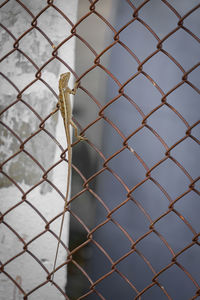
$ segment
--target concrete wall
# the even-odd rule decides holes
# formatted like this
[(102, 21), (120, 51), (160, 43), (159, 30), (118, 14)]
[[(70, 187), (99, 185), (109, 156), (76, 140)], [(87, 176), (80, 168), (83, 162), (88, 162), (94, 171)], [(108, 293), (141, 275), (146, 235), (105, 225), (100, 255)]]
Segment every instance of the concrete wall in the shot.
[[(40, 68), (52, 55), (53, 47), (42, 35), (38, 30), (34, 29), (25, 35), (19, 42), (18, 49), (24, 52), (14, 51), (13, 45), (15, 41), (5, 29), (1, 28), (0, 36), (1, 52), (1, 58), (10, 51), (9, 55), (1, 61), (1, 72), (14, 83), (12, 84), (1, 75), (0, 105), (1, 111), (5, 110), (1, 116), (1, 147), (0, 152), (2, 161), (7, 161), (3, 166), (3, 173), (1, 173), (1, 204), (0, 209), (2, 214), (10, 210), (4, 217), (5, 224), (1, 222), (0, 239), (0, 252), (1, 262), (4, 263), (15, 255), (21, 253), (18, 258), (6, 265), (5, 270), (20, 284), (26, 293), (46, 280), (47, 273), (41, 267), (28, 253), (23, 253), (23, 243), (19, 239), (16, 234), (11, 231), (8, 226), (12, 226), (26, 244), (40, 233), (44, 231), (43, 235), (28, 245), (28, 250), (42, 262), (50, 273), (52, 270), (57, 241), (50, 232), (45, 232), (45, 226), (53, 217), (62, 212), (64, 205), (63, 198), (52, 187), (49, 183), (42, 183), (32, 190), (32, 186), (41, 181), (44, 170), (48, 170), (52, 164), (60, 160), (62, 150), (43, 130), (28, 141), (28, 137), (38, 131), (41, 119), (35, 114), (39, 114), (43, 119), (54, 109), (57, 101), (54, 95), (43, 82), (38, 81), (29, 87), (26, 87), (34, 80), (37, 70), (33, 65), (23, 54), (28, 55)], [(32, 16), (16, 1), (8, 1), (1, 9), (1, 22), (17, 39), (27, 30), (31, 28)], [(37, 19), (37, 26), (44, 31), (54, 44), (56, 46), (70, 34), (71, 26), (54, 8), (50, 7)], [(42, 70), (42, 79), (46, 81), (50, 87), (58, 93), (58, 81), (60, 73), (68, 71), (58, 60), (54, 60)], [(66, 141), (62, 118), (57, 113), (45, 122), (45, 129), (55, 137), (62, 147), (66, 148)], [(16, 289), (10, 279), (2, 273), (0, 277), (0, 299), (23, 299), (23, 293)], [(65, 194), (67, 175), (67, 163), (63, 162), (50, 172), (47, 178)], [(31, 299), (62, 299), (63, 297), (53, 285), (48, 284), (43, 286), (36, 292), (31, 295)], [(58, 51), (59, 57), (69, 64), (72, 69), (74, 68), (75, 39), (72, 39)], [(76, 22), (77, 0), (66, 1), (58, 0), (55, 5), (61, 9), (68, 16), (72, 22)], [(23, 1), (35, 17), (46, 5), (46, 1)], [(66, 269), (62, 268), (54, 277), (55, 281), (64, 289), (66, 281)], [(67, 244), (68, 236), (68, 225), (69, 219), (67, 215), (62, 238)], [(61, 217), (49, 226), (58, 236)], [(64, 261), (66, 257), (66, 251), (60, 246), (58, 264)], [(28, 154), (32, 155), (40, 164), (41, 168), (32, 160)], [(21, 142), (27, 141), (24, 145), (25, 151), (20, 151)], [(44, 215), (46, 222), (37, 214), (35, 209)], [(36, 113), (32, 112), (25, 104), (33, 107)], [(22, 100), (17, 101), (20, 92)], [(17, 153), (10, 161), (8, 158)], [(16, 133), (17, 137), (12, 132)]]

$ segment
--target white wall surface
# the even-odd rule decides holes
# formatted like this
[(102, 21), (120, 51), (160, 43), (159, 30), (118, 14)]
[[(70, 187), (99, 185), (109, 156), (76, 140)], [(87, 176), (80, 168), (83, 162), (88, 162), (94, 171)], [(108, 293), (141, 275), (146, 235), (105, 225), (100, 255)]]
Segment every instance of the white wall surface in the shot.
[[(1, 120), (6, 126), (1, 126), (1, 161), (9, 160), (2, 168), (6, 175), (1, 175), (1, 197), (0, 208), (1, 214), (8, 212), (4, 217), (0, 227), (0, 262), (4, 263), (19, 254), (18, 258), (10, 261), (3, 270), (13, 277), (11, 278), (1, 272), (0, 277), (0, 300), (23, 299), (23, 291), (19, 291), (13, 283), (12, 278), (20, 284), (25, 294), (46, 281), (47, 274), (46, 270), (52, 271), (57, 242), (55, 238), (49, 231), (45, 231), (46, 223), (63, 211), (64, 203), (63, 198), (47, 183), (42, 183), (32, 190), (33, 186), (42, 180), (43, 172), (24, 151), (20, 152), (20, 139), (24, 142), (32, 134), (39, 130), (40, 119), (23, 103), (19, 101), (2, 114)], [(55, 108), (56, 98), (48, 88), (40, 80), (24, 90), (27, 85), (35, 79), (36, 69), (23, 53), (27, 55), (40, 67), (52, 56), (53, 48), (37, 29), (33, 29), (20, 40), (18, 49), (22, 51), (15, 51), (1, 61), (1, 72), (12, 81), (18, 90), (11, 85), (6, 79), (1, 76), (0, 103), (0, 112), (16, 101), (18, 94), (22, 91), (22, 100), (31, 105), (43, 119)], [(60, 160), (61, 150), (44, 131), (42, 131), (24, 144), (24, 149), (39, 161), (40, 165), (46, 170), (54, 163)], [(1, 23), (18, 39), (27, 30), (31, 27), (32, 18), (17, 1), (9, 1), (1, 9)], [(56, 46), (70, 34), (71, 26), (54, 8), (50, 7), (37, 19), (37, 26), (44, 31)], [(46, 81), (52, 89), (58, 93), (58, 80), (61, 73), (69, 70), (57, 60), (53, 60), (42, 71), (42, 79)], [(58, 140), (62, 147), (66, 149), (66, 141), (62, 117), (57, 113), (44, 124), (47, 130)], [(65, 194), (67, 178), (67, 163), (63, 162), (48, 174), (48, 179)], [(64, 297), (55, 286), (48, 283), (30, 295), (27, 299), (63, 299)], [(60, 8), (74, 24), (76, 18), (78, 0), (63, 1), (57, 0), (53, 4)], [(69, 64), (72, 69), (74, 68), (74, 57), (75, 39), (73, 38), (58, 50), (59, 57)], [(15, 41), (7, 31), (1, 28), (0, 35), (1, 57), (14, 49), (13, 45)], [(35, 16), (47, 5), (45, 1), (22, 1)], [(63, 290), (66, 282), (66, 268), (64, 267), (55, 274), (54, 280)], [(69, 219), (66, 215), (62, 239), (66, 244), (68, 240)], [(66, 260), (66, 252), (61, 245), (57, 265), (57, 266)], [(58, 236), (61, 217), (49, 226)], [(27, 243), (33, 239), (41, 232), (45, 233), (27, 245), (28, 252), (23, 251), (24, 245), (20, 237)], [(38, 258), (45, 267), (45, 271), (30, 254)], [(7, 126), (15, 131), (17, 138), (5, 127)], [(45, 217), (46, 222), (36, 213), (36, 209)], [(9, 161), (10, 156), (19, 151), (17, 155)], [(9, 227), (14, 228), (14, 232)], [(11, 182), (10, 177), (15, 183)]]

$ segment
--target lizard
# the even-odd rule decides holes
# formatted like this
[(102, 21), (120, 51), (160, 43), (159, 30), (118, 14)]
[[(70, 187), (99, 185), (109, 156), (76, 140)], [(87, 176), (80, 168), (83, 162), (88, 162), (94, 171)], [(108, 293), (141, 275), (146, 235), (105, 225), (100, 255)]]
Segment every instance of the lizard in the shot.
[(57, 105), (61, 113), (63, 119), (66, 136), (68, 153), (68, 165), (67, 186), (65, 198), (64, 209), (61, 221), (60, 229), (56, 252), (54, 261), (53, 270), (52, 280), (53, 280), (55, 271), (58, 254), (63, 227), (65, 214), (67, 210), (68, 205), (68, 201), (70, 186), (71, 177), (72, 157), (71, 137), (70, 132), (70, 124), (74, 129), (75, 137), (80, 140), (86, 140), (86, 138), (82, 136), (78, 135), (78, 129), (75, 123), (73, 122), (72, 117), (72, 111), (70, 99), (70, 94), (71, 94), (75, 95), (78, 86), (78, 82), (76, 82), (73, 89), (70, 89), (68, 85), (70, 77), (70, 72), (65, 73), (60, 75), (59, 84), (59, 96), (58, 103)]

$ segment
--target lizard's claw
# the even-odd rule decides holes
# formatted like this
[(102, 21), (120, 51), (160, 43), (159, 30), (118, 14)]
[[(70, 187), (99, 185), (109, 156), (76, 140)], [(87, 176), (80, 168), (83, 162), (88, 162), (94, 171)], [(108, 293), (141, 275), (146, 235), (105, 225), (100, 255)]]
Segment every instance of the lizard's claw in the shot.
[(77, 138), (80, 142), (81, 141), (87, 140), (87, 138), (83, 136), (79, 135), (78, 134)]

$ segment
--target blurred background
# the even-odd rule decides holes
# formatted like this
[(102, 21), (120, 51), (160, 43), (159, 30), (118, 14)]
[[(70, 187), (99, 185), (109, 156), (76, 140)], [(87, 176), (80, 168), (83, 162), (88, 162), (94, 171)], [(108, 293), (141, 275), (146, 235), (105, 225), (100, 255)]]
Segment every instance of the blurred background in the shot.
[[(168, 94), (167, 102), (171, 106), (164, 106), (148, 117), (147, 123), (164, 141), (169, 149), (185, 136), (186, 125), (177, 112), (181, 114), (190, 126), (199, 120), (199, 93), (188, 84), (184, 84), (173, 91), (174, 87), (181, 81), (183, 70), (188, 71), (199, 62), (199, 42), (181, 28), (163, 42), (162, 47), (170, 56), (160, 52), (145, 63), (142, 70), (152, 78), (162, 91), (161, 93), (142, 73), (125, 86), (124, 91), (146, 116), (161, 103), (162, 94)], [(185, 192), (190, 181), (186, 175), (172, 160), (168, 159), (152, 170), (152, 176), (166, 190), (167, 196), (151, 181), (146, 181), (131, 193), (132, 199), (114, 213), (112, 217), (130, 236), (135, 241), (148, 232), (150, 223), (148, 216), (154, 221), (167, 212), (169, 204)], [(151, 233), (136, 246), (140, 253), (135, 252), (118, 264), (118, 268), (139, 290), (143, 290), (152, 280), (152, 272), (141, 255), (147, 258), (157, 273), (170, 263), (173, 255), (163, 241), (155, 233)], [(139, 16), (156, 34), (160, 40), (177, 27), (177, 17), (161, 0), (146, 3), (139, 12)], [(155, 224), (155, 228), (164, 238), (176, 254), (191, 243), (193, 233), (173, 210)], [(126, 138), (141, 125), (142, 116), (136, 108), (127, 98), (122, 96), (104, 110), (104, 116), (114, 123)], [(140, 22), (135, 21), (120, 33), (120, 41), (129, 47), (141, 62), (156, 50), (157, 41), (154, 35)], [(102, 63), (122, 84), (137, 72), (138, 62), (123, 46), (117, 44), (100, 57)], [(144, 127), (129, 139), (128, 143), (140, 156), (150, 169), (164, 157), (165, 148), (152, 131)], [(108, 167), (116, 173), (131, 190), (144, 179), (146, 170), (134, 155), (129, 150), (125, 150), (108, 162)], [(93, 234), (93, 238), (102, 246), (115, 262), (130, 250), (130, 241), (115, 223), (108, 222)], [(91, 181), (92, 186), (111, 211), (126, 199), (127, 190), (119, 180), (108, 171), (99, 175), (96, 180)], [(96, 68), (83, 79), (84, 84), (101, 104), (105, 105), (117, 96), (119, 88), (118, 84), (100, 68)], [(165, 287), (172, 299), (189, 299), (195, 292), (195, 284), (175, 265), (159, 276), (159, 282)], [(118, 132), (105, 120), (87, 132), (92, 140), (102, 148), (105, 159), (121, 149), (123, 141)], [(94, 245), (90, 244), (77, 252), (78, 259), (94, 280), (109, 272), (111, 264), (108, 258)], [(199, 173), (198, 144), (189, 137), (172, 149), (170, 153), (188, 172), (193, 179), (197, 178)], [(117, 31), (131, 20), (133, 11), (128, 1), (116, 1), (110, 5), (111, 1), (102, 1), (98, 6), (98, 10), (113, 26)], [(106, 220), (107, 212), (103, 206), (87, 195), (72, 203), (72, 207), (88, 226), (94, 227)], [(113, 34), (101, 20), (87, 18), (80, 34), (87, 37), (98, 53), (109, 44), (113, 43)], [(134, 299), (133, 288), (120, 276), (115, 273), (102, 281), (98, 287), (106, 299)], [(199, 233), (199, 213), (200, 205), (198, 193), (191, 191), (175, 203), (174, 207)], [(73, 156), (74, 163), (79, 166), (87, 178), (94, 174), (94, 169), (100, 170), (102, 162), (82, 143)], [(194, 245), (182, 254), (179, 260), (199, 283), (199, 265), (197, 258), (200, 254), (198, 245)], [(98, 111), (79, 93), (75, 101), (75, 116), (81, 108), (82, 125), (91, 120)], [(91, 54), (81, 42), (76, 43), (76, 68), (78, 75), (91, 66)], [(79, 295), (78, 282), (83, 290), (89, 284), (75, 267), (70, 273), (67, 291), (75, 295), (74, 300)], [(87, 239), (87, 234), (80, 224), (71, 217), (70, 239), (72, 249)], [(199, 37), (199, 9), (184, 21), (184, 26)], [(198, 3), (198, 1), (168, 1), (182, 16)], [(142, 299), (168, 299), (159, 287), (155, 287), (143, 294)], [(199, 66), (189, 76), (189, 80), (194, 86), (199, 87)], [(79, 19), (82, 15), (86, 4), (83, 0), (79, 5)], [(199, 125), (193, 129), (193, 136), (199, 138)], [(72, 180), (72, 189), (76, 190), (77, 180)], [(137, 8), (144, 1), (132, 1)], [(87, 299), (97, 299), (97, 295), (91, 296)], [(144, 215), (143, 208), (148, 215)]]

